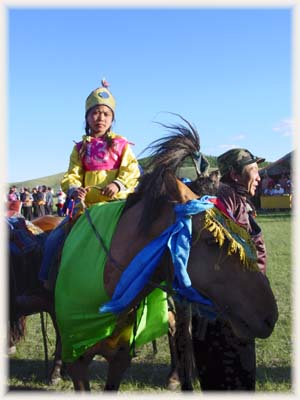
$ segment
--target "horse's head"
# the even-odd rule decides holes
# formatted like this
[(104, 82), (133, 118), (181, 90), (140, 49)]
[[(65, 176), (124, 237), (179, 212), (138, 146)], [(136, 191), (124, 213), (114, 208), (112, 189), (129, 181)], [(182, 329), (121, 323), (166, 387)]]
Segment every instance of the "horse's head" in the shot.
[(228, 239), (225, 238), (224, 244), (221, 247), (212, 233), (204, 229), (204, 214), (193, 216), (193, 235), (194, 241), (191, 249), (188, 267), (188, 272), (194, 288), (207, 297), (213, 302), (217, 309), (220, 317), (229, 321), (237, 336), (248, 338), (255, 338), (254, 337), (265, 338), (269, 336), (273, 330), (278, 317), (278, 311), (276, 302), (268, 280), (258, 269), (254, 264), (247, 264), (242, 260), (239, 252), (228, 255)]

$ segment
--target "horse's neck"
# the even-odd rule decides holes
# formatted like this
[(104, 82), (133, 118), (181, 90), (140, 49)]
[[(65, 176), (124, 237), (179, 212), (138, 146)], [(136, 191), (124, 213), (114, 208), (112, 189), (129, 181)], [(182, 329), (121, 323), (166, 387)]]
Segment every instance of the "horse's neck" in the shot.
[[(173, 210), (173, 206), (171, 202), (167, 202), (161, 212), (159, 217), (151, 225), (149, 232), (145, 234), (139, 231), (139, 221), (143, 213), (144, 207), (144, 201), (142, 200), (124, 212), (120, 219), (112, 240), (110, 250), (111, 260), (108, 260), (104, 273), (104, 280), (107, 292), (111, 296), (122, 273), (118, 267), (125, 269), (138, 252), (154, 239), (159, 236), (162, 232), (175, 222), (175, 215)], [(194, 193), (183, 183), (178, 179), (177, 183), (181, 198), (181, 202), (185, 203), (190, 200), (198, 198), (198, 196)]]
[(136, 254), (155, 238), (161, 234), (164, 230), (174, 222), (174, 212), (171, 204), (167, 204), (160, 216), (151, 226), (149, 233), (145, 234), (141, 233), (138, 228), (138, 223), (143, 210), (143, 200), (126, 211), (121, 217), (119, 221), (111, 243), (110, 252), (112, 259), (107, 262), (104, 273), (104, 280), (107, 292), (111, 296), (116, 285), (119, 280), (122, 273), (118, 267), (119, 266), (124, 269), (127, 267)]

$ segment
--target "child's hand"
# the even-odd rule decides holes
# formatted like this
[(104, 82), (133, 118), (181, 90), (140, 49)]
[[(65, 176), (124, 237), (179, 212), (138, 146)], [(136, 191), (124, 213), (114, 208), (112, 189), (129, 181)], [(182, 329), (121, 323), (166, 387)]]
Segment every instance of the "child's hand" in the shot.
[(89, 190), (90, 189), (86, 189), (82, 187), (78, 187), (72, 194), (72, 197), (74, 200), (79, 199), (82, 201), (84, 201), (87, 193)]
[(117, 184), (112, 182), (112, 183), (109, 184), (102, 189), (102, 194), (110, 198), (113, 198), (114, 195), (119, 192), (119, 188)]

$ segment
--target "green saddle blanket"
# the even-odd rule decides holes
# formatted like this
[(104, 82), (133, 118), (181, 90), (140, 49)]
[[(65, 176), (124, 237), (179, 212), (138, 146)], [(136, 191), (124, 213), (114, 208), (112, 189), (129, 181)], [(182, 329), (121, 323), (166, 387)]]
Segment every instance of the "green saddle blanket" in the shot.
[[(101, 340), (110, 336), (113, 332), (116, 325), (117, 315), (110, 313), (99, 313), (99, 307), (110, 299), (105, 290), (103, 279), (104, 268), (106, 261), (106, 255), (93, 230), (84, 213), (75, 224), (67, 238), (63, 249), (61, 263), (57, 279), (55, 291), (55, 304), (57, 321), (62, 341), (62, 361), (71, 362), (79, 357), (89, 348)], [(137, 328), (135, 334), (132, 333), (130, 341), (137, 347), (153, 340), (167, 333), (168, 327), (168, 318), (167, 297), (165, 293), (159, 289), (155, 289), (140, 305), (137, 314)], [(126, 201), (116, 201), (114, 202), (96, 204), (89, 208), (89, 213), (94, 225), (104, 240), (106, 247), (110, 247), (111, 240)]]

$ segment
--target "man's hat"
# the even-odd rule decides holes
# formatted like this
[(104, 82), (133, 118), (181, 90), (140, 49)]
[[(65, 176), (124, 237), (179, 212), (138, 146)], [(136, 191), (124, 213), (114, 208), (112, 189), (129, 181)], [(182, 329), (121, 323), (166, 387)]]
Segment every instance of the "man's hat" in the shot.
[(89, 96), (87, 97), (86, 102), (85, 109), (87, 113), (92, 107), (93, 107), (97, 105), (104, 105), (108, 106), (115, 114), (116, 102), (114, 98), (108, 89), (109, 85), (104, 78), (101, 82), (102, 83), (102, 87), (100, 87), (91, 92)]
[(231, 168), (241, 170), (245, 166), (249, 164), (256, 163), (261, 163), (265, 161), (265, 159), (260, 157), (254, 156), (251, 152), (246, 149), (238, 148), (229, 150), (218, 157), (217, 160), (218, 167), (220, 171), (221, 177), (230, 172)]

